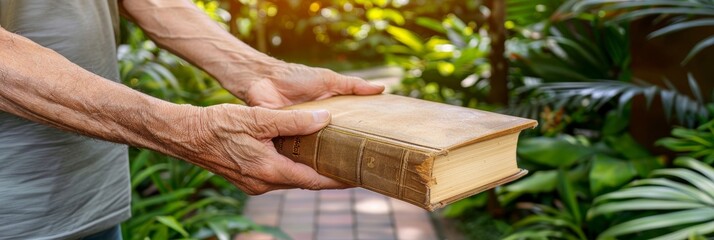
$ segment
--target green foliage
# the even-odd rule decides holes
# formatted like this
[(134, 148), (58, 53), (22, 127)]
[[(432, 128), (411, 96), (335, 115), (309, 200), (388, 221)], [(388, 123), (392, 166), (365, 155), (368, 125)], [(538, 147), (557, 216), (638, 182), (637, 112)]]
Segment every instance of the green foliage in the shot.
[(693, 234), (707, 235), (714, 233), (714, 189), (714, 168), (692, 158), (684, 157), (675, 160), (675, 165), (683, 168), (660, 169), (653, 172), (651, 178), (634, 181), (624, 189), (604, 195), (596, 199), (593, 207), (588, 214), (590, 217), (631, 211), (652, 212), (644, 215), (634, 215), (635, 217), (625, 218), (599, 235), (597, 239), (608, 239), (627, 236), (627, 239), (683, 239)]
[(422, 40), (414, 33), (406, 29), (393, 26), (388, 27), (387, 31), (400, 45), (385, 46), (378, 49), (386, 55), (387, 62), (405, 68), (406, 76), (398, 93), (437, 101), (447, 102), (458, 105), (473, 106), (480, 100), (485, 98), (488, 88), (487, 78), (490, 73), (490, 67), (486, 60), (490, 43), (489, 39), (482, 34), (477, 33), (474, 29), (455, 15), (449, 15), (441, 21), (422, 17), (416, 23), (423, 27), (431, 30), (433, 35), (426, 40)]
[[(654, 32), (650, 33), (649, 38), (654, 38), (694, 28), (714, 26), (714, 2), (705, 0), (670, 0), (638, 1), (630, 0), (626, 1), (612, 0), (588, 0), (577, 3), (573, 8), (577, 11), (582, 11), (587, 10), (596, 6), (595, 10), (615, 13), (613, 18), (608, 21), (618, 23), (624, 21), (630, 21), (641, 18), (650, 16), (667, 17), (668, 25)], [(714, 46), (714, 34), (700, 41), (695, 45), (691, 49), (687, 56), (682, 61), (682, 66), (687, 63), (704, 49), (709, 47)]]
[(196, 166), (147, 150), (133, 150), (130, 165), (132, 192), (132, 211), (133, 217), (122, 225), (123, 234), (125, 239), (204, 239), (214, 237), (223, 240), (231, 239), (232, 235), (240, 232), (253, 231), (276, 232), (273, 230), (256, 224), (241, 215), (243, 203), (246, 197), (225, 180)]
[(126, 21), (122, 21), (123, 43), (118, 49), (119, 65), (122, 82), (133, 88), (158, 98), (177, 103), (187, 103), (204, 106), (222, 103), (237, 103), (241, 102), (223, 88), (205, 72), (163, 49), (158, 48), (152, 41), (146, 39), (141, 29)]
[[(590, 219), (583, 217), (590, 208), (590, 203), (596, 197), (619, 189), (633, 179), (649, 175), (653, 171), (663, 167), (661, 159), (652, 156), (620, 128), (618, 131), (613, 130), (596, 143), (585, 138), (563, 135), (556, 137), (537, 137), (525, 139), (519, 142), (518, 155), (520, 159), (519, 165), (536, 172), (521, 180), (501, 188), (499, 192), (500, 203), (508, 205), (514, 204), (533, 213), (515, 222), (507, 239), (541, 239), (546, 238), (589, 239), (604, 227), (600, 219)], [(610, 121), (618, 121), (618, 118), (611, 118)]]
[(696, 129), (690, 129), (679, 127), (674, 129), (672, 132), (673, 137), (665, 138), (658, 141), (657, 144), (664, 146), (671, 150), (678, 152), (683, 152), (687, 153), (687, 156), (694, 158), (701, 159), (708, 164), (714, 164), (714, 120), (713, 120), (700, 126)]
[(564, 170), (557, 171), (557, 187), (558, 193), (561, 198), (560, 210), (546, 205), (536, 204), (520, 204), (524, 207), (535, 212), (535, 214), (526, 217), (514, 223), (513, 226), (514, 231), (504, 238), (509, 240), (530, 239), (547, 239), (551, 238), (570, 239), (587, 239), (585, 234), (581, 228), (583, 210), (577, 200), (576, 193), (573, 188), (572, 184)]
[(628, 82), (603, 80), (587, 82), (568, 82), (546, 83), (536, 86), (519, 89), (519, 94), (529, 96), (523, 99), (528, 103), (511, 109), (512, 113), (519, 115), (528, 115), (532, 113), (532, 108), (541, 108), (552, 105), (556, 108), (566, 107), (573, 108), (581, 108), (591, 111), (597, 111), (609, 104), (611, 108), (616, 108), (621, 112), (632, 99), (637, 96), (644, 96), (648, 107), (657, 96), (661, 100), (665, 115), (669, 119), (675, 114), (678, 121), (689, 126), (694, 126), (698, 120), (703, 121), (710, 118), (710, 114), (702, 97), (702, 91), (690, 74), (689, 83), (692, 91), (698, 96), (695, 100), (685, 94), (679, 92), (675, 89), (666, 89), (653, 85), (640, 85)]
[[(714, 231), (710, 223), (714, 216), (714, 168), (691, 157), (677, 158), (675, 165), (683, 168), (664, 168), (662, 159), (653, 156), (641, 147), (627, 134), (622, 134), (622, 127), (606, 123), (609, 129), (601, 142), (591, 143), (585, 139), (562, 136), (556, 138), (540, 137), (521, 140), (518, 153), (521, 160), (520, 165), (526, 165), (530, 169), (543, 169), (517, 182), (504, 187), (499, 192), (501, 203), (508, 204), (517, 201), (516, 205), (533, 213), (515, 222), (507, 239), (589, 239), (593, 238), (604, 239), (680, 239), (692, 236), (710, 236)], [(691, 156), (701, 158), (709, 156), (712, 142), (712, 125), (714, 121), (710, 121), (695, 129), (676, 128), (672, 133), (677, 138), (665, 138), (659, 143)], [(518, 199), (535, 199), (546, 203), (523, 202)], [(558, 198), (549, 198), (548, 194), (557, 194)]]

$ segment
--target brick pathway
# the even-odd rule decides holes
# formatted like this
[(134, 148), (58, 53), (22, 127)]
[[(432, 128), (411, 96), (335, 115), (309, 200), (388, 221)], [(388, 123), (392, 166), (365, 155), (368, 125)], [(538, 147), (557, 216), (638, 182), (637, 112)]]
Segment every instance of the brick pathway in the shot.
[[(278, 226), (295, 240), (311, 239), (318, 240), (437, 240), (437, 234), (427, 211), (404, 202), (386, 197), (361, 188), (354, 189), (313, 191), (301, 190), (288, 190), (274, 191), (263, 195), (250, 198), (245, 209), (245, 214), (259, 224)], [(269, 235), (255, 233), (238, 235), (237, 240), (267, 240), (274, 239)]]

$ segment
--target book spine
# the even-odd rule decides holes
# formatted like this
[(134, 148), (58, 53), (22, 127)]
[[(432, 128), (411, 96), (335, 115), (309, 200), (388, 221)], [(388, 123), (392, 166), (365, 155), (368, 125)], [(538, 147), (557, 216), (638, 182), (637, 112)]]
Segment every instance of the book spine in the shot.
[(362, 187), (385, 195), (406, 201), (427, 209), (429, 208), (429, 188), (433, 184), (431, 176), (434, 157), (435, 153), (380, 138), (362, 133), (328, 126), (328, 127), (316, 133), (307, 136), (281, 137), (273, 139), (274, 144), (278, 152), (294, 161), (302, 163), (311, 167), (321, 174), (352, 185)]

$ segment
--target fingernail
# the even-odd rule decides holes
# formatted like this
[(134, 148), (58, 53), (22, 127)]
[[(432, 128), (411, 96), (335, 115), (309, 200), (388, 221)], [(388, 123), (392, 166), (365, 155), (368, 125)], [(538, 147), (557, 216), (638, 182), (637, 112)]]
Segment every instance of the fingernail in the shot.
[(312, 112), (314, 121), (317, 123), (323, 123), (329, 121), (330, 117), (330, 115), (328, 111), (326, 110), (318, 110)]

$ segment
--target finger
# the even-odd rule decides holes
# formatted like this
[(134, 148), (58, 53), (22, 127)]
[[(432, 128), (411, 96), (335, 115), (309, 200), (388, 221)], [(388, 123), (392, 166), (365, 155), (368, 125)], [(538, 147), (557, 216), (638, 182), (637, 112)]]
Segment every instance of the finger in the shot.
[(290, 185), (296, 187), (313, 190), (328, 189), (341, 189), (351, 187), (351, 186), (319, 174), (313, 169), (303, 164), (297, 163), (284, 157), (279, 156), (286, 159), (285, 164), (280, 164), (280, 166), (275, 169), (277, 171), (279, 178), (277, 180), (276, 184)]
[(323, 128), (329, 124), (331, 118), (329, 112), (325, 110), (312, 110), (308, 111), (298, 110), (272, 110), (260, 108), (253, 108), (253, 122), (250, 127), (253, 131), (253, 135), (258, 138), (271, 138), (279, 136), (286, 136), (307, 135), (315, 132)]
[(385, 88), (382, 84), (371, 83), (363, 79), (356, 77), (347, 76), (336, 74), (336, 77), (331, 78), (331, 84), (329, 84), (330, 91), (340, 94), (345, 95), (349, 94), (364, 95), (369, 95), (382, 93)]
[(240, 184), (234, 183), (237, 187), (241, 189), (246, 193), (250, 195), (259, 195), (276, 190), (296, 188), (293, 186), (281, 184), (275, 184), (267, 183), (262, 180), (253, 178), (248, 178), (248, 180), (244, 180), (244, 182)]

